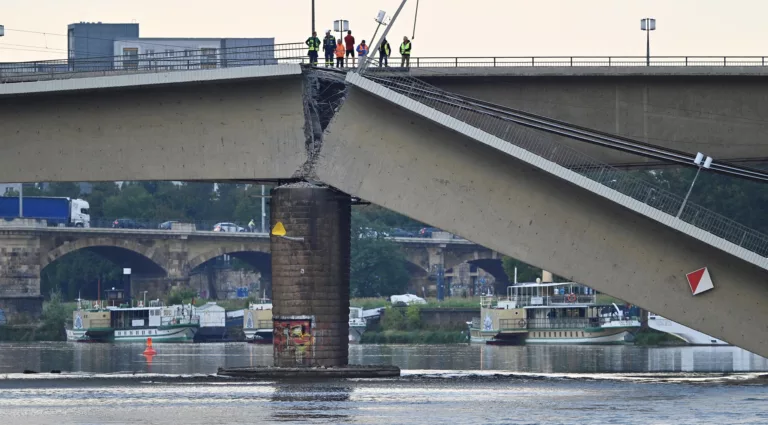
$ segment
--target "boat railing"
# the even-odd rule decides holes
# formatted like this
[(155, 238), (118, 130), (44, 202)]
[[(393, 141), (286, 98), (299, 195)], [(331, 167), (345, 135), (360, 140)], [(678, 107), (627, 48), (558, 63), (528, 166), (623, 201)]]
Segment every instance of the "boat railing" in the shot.
[(499, 319), (499, 325), (500, 331), (521, 330), (527, 329), (527, 320), (522, 318), (518, 318), (514, 319)]
[(528, 319), (528, 329), (575, 329), (591, 327), (599, 327), (599, 321), (586, 318), (555, 317), (553, 318), (542, 318)]
[(199, 324), (199, 316), (161, 316), (161, 325), (165, 326), (170, 325), (192, 325)]
[(594, 294), (589, 295), (579, 294), (565, 294), (563, 295), (541, 296), (527, 296), (512, 295), (508, 297), (510, 301), (514, 303), (516, 307), (537, 306), (557, 305), (584, 304), (596, 304), (596, 295)]
[(492, 308), (494, 301), (495, 297), (491, 295), (481, 295), (480, 300), (481, 308)]
[(528, 329), (570, 329), (593, 328), (597, 328), (609, 325), (614, 327), (619, 326), (632, 326), (636, 323), (635, 319), (627, 317), (620, 319), (616, 317), (553, 317), (549, 318), (543, 318), (527, 319)]

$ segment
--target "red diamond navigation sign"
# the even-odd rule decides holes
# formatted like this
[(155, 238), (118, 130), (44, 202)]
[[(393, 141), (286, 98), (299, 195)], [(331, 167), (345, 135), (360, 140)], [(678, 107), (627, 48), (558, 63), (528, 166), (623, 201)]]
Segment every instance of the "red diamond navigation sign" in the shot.
[(686, 276), (693, 295), (697, 295), (703, 292), (713, 289), (714, 287), (713, 283), (707, 268), (705, 266), (704, 268), (697, 270), (687, 274)]

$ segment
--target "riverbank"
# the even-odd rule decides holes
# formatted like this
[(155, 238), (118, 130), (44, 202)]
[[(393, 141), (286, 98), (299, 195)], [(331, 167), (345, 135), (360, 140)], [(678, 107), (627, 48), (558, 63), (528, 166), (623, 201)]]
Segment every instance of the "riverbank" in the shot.
[(687, 346), (686, 342), (670, 334), (652, 329), (646, 328), (641, 330), (634, 335), (635, 339), (635, 345), (648, 347), (659, 346)]
[(413, 331), (395, 330), (386, 330), (382, 331), (368, 331), (363, 334), (360, 343), (363, 344), (447, 344), (468, 343), (468, 339), (466, 331), (417, 330)]

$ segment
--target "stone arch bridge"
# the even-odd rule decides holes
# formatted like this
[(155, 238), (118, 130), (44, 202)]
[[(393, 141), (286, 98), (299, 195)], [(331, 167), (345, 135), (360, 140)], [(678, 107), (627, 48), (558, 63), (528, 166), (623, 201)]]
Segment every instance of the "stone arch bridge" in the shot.
[[(268, 234), (252, 233), (223, 233), (207, 231), (184, 231), (149, 229), (120, 229), (43, 227), (33, 221), (17, 220), (10, 223), (0, 223), (0, 307), (10, 316), (23, 312), (34, 316), (40, 314), (42, 303), (40, 281), (41, 271), (50, 264), (76, 251), (89, 250), (111, 261), (121, 267), (132, 268), (133, 291), (148, 290), (150, 296), (158, 296), (174, 286), (186, 284), (194, 270), (220, 256), (227, 255), (240, 259), (260, 271), (268, 282), (271, 275), (270, 240)], [(422, 287), (439, 265), (447, 271), (463, 262), (479, 262), (498, 258), (498, 254), (466, 240), (456, 238), (451, 235), (437, 233), (431, 238), (391, 238), (404, 249), (415, 282), (411, 287)]]

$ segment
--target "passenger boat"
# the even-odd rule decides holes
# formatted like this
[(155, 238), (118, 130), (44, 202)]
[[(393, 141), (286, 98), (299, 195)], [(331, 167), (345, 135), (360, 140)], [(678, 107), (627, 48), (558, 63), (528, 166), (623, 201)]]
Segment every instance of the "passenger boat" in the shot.
[(717, 345), (726, 346), (731, 345), (726, 342), (703, 333), (653, 313), (649, 313), (648, 322), (648, 327), (655, 330), (667, 333), (679, 338), (690, 345)]
[(142, 342), (151, 337), (155, 343), (174, 342), (192, 342), (199, 327), (199, 318), (193, 315), (192, 305), (165, 306), (158, 300), (149, 302), (150, 306), (144, 306), (140, 301), (136, 307), (123, 304), (119, 306), (104, 306), (96, 304), (88, 308), (79, 308), (73, 312), (73, 328), (66, 331), (68, 341), (87, 342)]
[(480, 342), (493, 344), (620, 344), (634, 340), (632, 332), (640, 328), (639, 317), (630, 317), (630, 312), (621, 309), (615, 305), (597, 305), (596, 300), (597, 292), (583, 285), (571, 282), (561, 283), (541, 283), (537, 282), (515, 285), (507, 288), (507, 295), (505, 299), (498, 299), (492, 296), (481, 296), (481, 316), (468, 322), (471, 342)]
[(363, 317), (363, 308), (357, 307), (350, 307), (349, 312), (349, 343), (359, 343), (365, 331), (367, 326), (367, 322)]
[(245, 335), (246, 341), (253, 343), (257, 343), (272, 344), (273, 338), (272, 301), (266, 298), (262, 298), (256, 303), (250, 303), (248, 308), (243, 313), (243, 331)]

